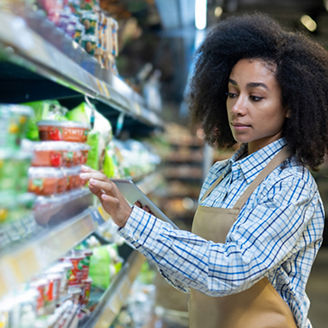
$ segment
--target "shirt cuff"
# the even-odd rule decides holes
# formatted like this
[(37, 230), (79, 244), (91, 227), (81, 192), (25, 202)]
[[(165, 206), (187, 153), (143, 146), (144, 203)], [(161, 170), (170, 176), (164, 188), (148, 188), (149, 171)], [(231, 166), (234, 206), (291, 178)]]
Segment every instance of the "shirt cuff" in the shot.
[(163, 222), (147, 212), (137, 206), (133, 206), (132, 211), (124, 227), (123, 227), (118, 230), (120, 235), (132, 243), (134, 247), (140, 246), (145, 244), (152, 231), (155, 232), (165, 222)]

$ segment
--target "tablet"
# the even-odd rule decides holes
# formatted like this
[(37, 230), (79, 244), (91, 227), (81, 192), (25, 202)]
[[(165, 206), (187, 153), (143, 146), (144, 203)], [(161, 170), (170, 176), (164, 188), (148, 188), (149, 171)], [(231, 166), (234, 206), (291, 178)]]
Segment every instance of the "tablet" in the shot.
[(162, 220), (171, 224), (174, 228), (179, 229), (177, 225), (176, 225), (147, 197), (136, 185), (131, 179), (111, 179), (116, 185), (120, 191), (124, 196), (128, 202), (132, 205), (138, 200), (143, 206), (147, 205), (153, 214), (153, 215)]

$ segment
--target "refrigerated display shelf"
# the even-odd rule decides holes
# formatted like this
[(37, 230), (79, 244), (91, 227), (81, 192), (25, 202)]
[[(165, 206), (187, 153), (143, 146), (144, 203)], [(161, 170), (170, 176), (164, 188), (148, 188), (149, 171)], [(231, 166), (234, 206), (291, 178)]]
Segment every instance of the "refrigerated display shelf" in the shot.
[[(88, 65), (93, 66), (97, 65), (96, 60), (87, 54), (83, 54), (83, 49), (76, 43), (72, 40), (67, 40), (68, 37), (63, 34), (53, 25), (54, 32), (48, 35), (48, 40), (58, 43), (61, 39), (66, 46), (66, 53), (60, 50), (53, 44), (37, 33), (27, 24), (27, 20), (32, 21), (34, 25), (44, 26), (47, 21), (45, 17), (40, 17), (36, 13), (30, 17), (20, 17), (0, 10), (0, 50), (2, 62), (9, 62), (32, 72), (54, 82), (59, 85), (64, 86), (66, 90), (70, 90), (71, 94), (66, 92), (66, 96), (73, 96), (77, 94), (86, 95), (101, 102), (106, 105), (106, 110), (109, 111), (113, 108), (147, 125), (162, 127), (163, 124), (161, 120), (156, 114), (145, 107), (143, 98), (118, 77), (109, 71), (102, 72), (97, 71), (102, 77), (95, 76), (86, 69)], [(4, 78), (12, 77), (10, 72), (1, 71), (0, 77), (5, 74)], [(82, 57), (80, 64), (72, 59), (75, 51), (76, 57)], [(6, 99), (7, 93), (1, 94), (1, 100)], [(91, 58), (86, 61), (86, 56)], [(41, 87), (42, 82), (38, 81)], [(78, 55), (82, 52), (81, 56)]]
[(0, 298), (23, 283), (27, 282), (35, 275), (40, 272), (71, 249), (95, 230), (96, 226), (92, 213), (96, 211), (96, 208), (88, 208), (78, 215), (68, 221), (63, 223), (56, 227), (48, 229), (39, 236), (36, 236), (31, 240), (12, 248), (0, 256)]
[(104, 293), (97, 306), (87, 319), (80, 323), (79, 328), (108, 328), (119, 313), (122, 306), (124, 305), (130, 291), (131, 287), (145, 260), (145, 257), (136, 251), (133, 251), (125, 262), (121, 270), (113, 281), (109, 288)]
[(173, 153), (164, 158), (164, 159), (166, 162), (175, 163), (186, 163), (184, 162), (191, 163), (198, 163), (202, 164), (203, 162), (203, 153), (201, 152), (196, 152), (198, 153), (194, 153), (183, 155), (185, 154), (179, 154)]

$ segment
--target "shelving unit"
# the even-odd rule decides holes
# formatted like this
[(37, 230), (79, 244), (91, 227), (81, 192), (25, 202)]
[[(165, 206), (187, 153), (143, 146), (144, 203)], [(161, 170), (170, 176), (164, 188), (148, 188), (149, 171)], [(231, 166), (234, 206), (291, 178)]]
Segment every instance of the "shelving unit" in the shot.
[[(21, 10), (17, 4), (16, 9), (11, 6), (5, 12), (0, 5), (0, 103), (21, 103), (39, 100), (56, 99), (64, 103), (70, 109), (86, 99), (94, 104), (99, 112), (109, 119), (114, 127), (124, 118), (124, 127), (132, 132), (150, 131), (163, 128), (163, 122), (155, 113), (147, 109), (143, 98), (133, 90), (119, 77), (101, 68), (96, 60), (85, 52), (81, 47), (59, 30), (39, 12)], [(96, 202), (88, 191), (75, 201), (63, 204), (60, 208), (51, 208), (46, 214), (34, 213), (36, 220), (43, 226), (23, 242), (11, 245), (0, 251), (0, 298), (11, 292), (50, 265), (91, 234), (102, 224), (110, 218)], [(139, 271), (144, 260), (143, 256), (131, 249), (131, 253), (125, 261), (122, 269), (102, 297), (97, 308), (82, 327), (108, 327), (120, 310)], [(137, 180), (138, 187), (146, 193), (152, 192), (161, 182), (159, 173), (154, 173)]]
[(202, 140), (196, 137), (184, 134), (183, 136), (176, 136), (172, 135), (168, 139), (172, 151), (165, 156), (164, 161), (163, 176), (170, 183), (165, 197), (161, 198), (161, 207), (165, 208), (168, 216), (173, 218), (178, 225), (181, 224), (190, 230), (193, 216), (196, 209), (197, 199), (201, 182), (203, 178), (204, 150), (204, 144)]
[[(27, 13), (22, 17), (6, 12), (0, 12), (0, 90), (0, 102), (22, 102), (45, 99), (76, 98), (87, 96), (92, 101), (100, 103), (99, 107), (101, 112), (108, 117), (117, 117), (121, 113), (125, 114), (135, 125), (138, 123), (153, 128), (163, 128), (163, 121), (154, 113), (146, 108), (143, 98), (133, 90), (122, 80), (111, 72), (101, 69), (95, 59), (87, 54), (80, 46), (61, 32), (44, 17), (37, 12)], [(39, 32), (46, 33), (46, 39), (36, 32), (33, 27)]]
[(128, 258), (123, 267), (108, 289), (103, 295), (99, 303), (88, 319), (82, 322), (79, 328), (108, 328), (118, 314), (125, 301), (126, 300), (132, 285), (145, 260), (144, 256), (134, 251)]
[(92, 212), (96, 210), (95, 208), (88, 208), (80, 214), (61, 225), (53, 229), (47, 229), (38, 235), (33, 237), (33, 239), (16, 247), (5, 253), (0, 258), (0, 278), (1, 282), (0, 289), (0, 298), (10, 291), (13, 290), (21, 284), (25, 283), (36, 274), (46, 268), (54, 261), (62, 256), (95, 230), (96, 224), (92, 217)]
[[(48, 225), (43, 229), (26, 241), (4, 250), (0, 254), (0, 299), (7, 294), (29, 280), (66, 253), (96, 230), (98, 226), (110, 219), (110, 216), (104, 212), (101, 206), (96, 206), (92, 205), (93, 201), (89, 201), (89, 206), (80, 213), (72, 217), (68, 217), (62, 222), (53, 226)], [(145, 258), (140, 254), (133, 250), (124, 263), (123, 267), (108, 289), (103, 295), (95, 311), (83, 327), (102, 327), (106, 321), (107, 328), (111, 321), (115, 318), (124, 302)], [(139, 181), (138, 186), (150, 192), (153, 191), (161, 180), (159, 174), (153, 173), (146, 178)], [(67, 204), (63, 204), (55, 212), (65, 216), (64, 210)], [(83, 193), (80, 198), (75, 200), (75, 205), (87, 196), (91, 196), (91, 193)], [(83, 200), (84, 206), (86, 206), (85, 200)], [(70, 214), (66, 211), (66, 216)]]

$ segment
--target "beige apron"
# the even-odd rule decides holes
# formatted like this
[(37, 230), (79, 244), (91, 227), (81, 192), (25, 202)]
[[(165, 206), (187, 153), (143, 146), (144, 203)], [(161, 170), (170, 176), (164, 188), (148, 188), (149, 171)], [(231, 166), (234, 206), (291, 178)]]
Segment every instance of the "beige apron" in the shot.
[[(231, 295), (222, 297), (211, 297), (195, 290), (191, 290), (189, 306), (189, 319), (191, 328), (297, 328), (292, 313), (288, 306), (271, 284), (267, 278), (263, 278), (246, 291)], [(211, 240), (217, 243), (225, 243), (227, 234), (237, 218), (240, 211), (243, 206), (252, 193), (263, 180), (270, 173), (288, 157), (287, 148), (283, 148), (258, 175), (241, 196), (233, 208), (221, 208), (198, 206), (194, 219), (192, 227), (192, 232), (207, 240)], [(224, 177), (219, 177), (204, 195), (202, 200), (206, 198)]]

